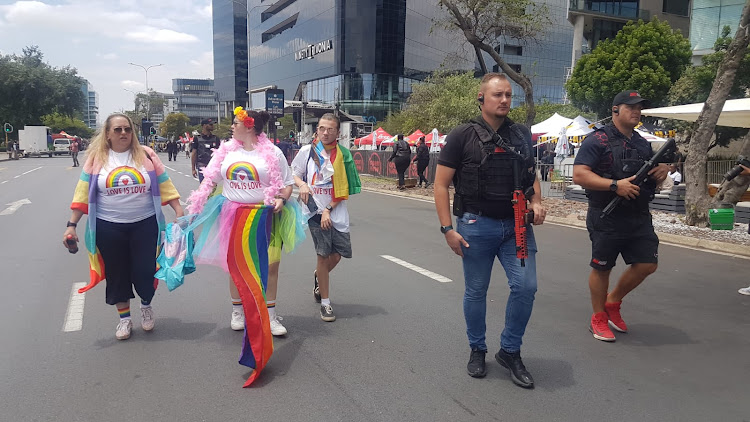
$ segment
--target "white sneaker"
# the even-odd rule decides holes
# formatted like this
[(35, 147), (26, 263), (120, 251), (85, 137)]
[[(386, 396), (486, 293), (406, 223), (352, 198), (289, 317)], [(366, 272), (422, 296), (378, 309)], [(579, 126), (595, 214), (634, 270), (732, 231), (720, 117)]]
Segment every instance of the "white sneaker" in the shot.
[(270, 329), (273, 336), (282, 336), (286, 335), (288, 331), (287, 330), (279, 321), (283, 319), (282, 317), (276, 316), (277, 317), (271, 319), (270, 322)]
[(154, 317), (154, 313), (153, 308), (149, 307), (147, 308), (141, 308), (142, 319), (141, 324), (143, 331), (153, 331), (155, 323)]
[(132, 319), (121, 319), (116, 329), (116, 338), (119, 340), (125, 340), (129, 338), (131, 334), (132, 324)]
[(750, 295), (750, 286), (748, 287), (742, 288), (738, 290), (738, 294), (739, 293), (743, 295)]
[(230, 325), (232, 330), (239, 331), (244, 330), (245, 320), (244, 314), (240, 311), (233, 310), (231, 317), (231, 321)]

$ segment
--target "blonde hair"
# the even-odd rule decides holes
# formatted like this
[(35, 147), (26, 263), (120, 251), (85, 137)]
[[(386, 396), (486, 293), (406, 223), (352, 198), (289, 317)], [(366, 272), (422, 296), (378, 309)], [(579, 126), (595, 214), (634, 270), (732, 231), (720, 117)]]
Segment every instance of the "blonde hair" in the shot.
[(131, 144), (130, 149), (134, 162), (139, 169), (143, 164), (147, 153), (138, 141), (135, 125), (129, 116), (119, 113), (115, 113), (108, 116), (100, 130), (97, 132), (90, 145), (89, 150), (93, 157), (94, 161), (103, 165), (107, 163), (109, 159), (109, 152), (111, 149), (111, 143), (107, 138), (107, 134), (111, 128), (111, 123), (114, 118), (121, 117), (126, 119), (131, 130)]

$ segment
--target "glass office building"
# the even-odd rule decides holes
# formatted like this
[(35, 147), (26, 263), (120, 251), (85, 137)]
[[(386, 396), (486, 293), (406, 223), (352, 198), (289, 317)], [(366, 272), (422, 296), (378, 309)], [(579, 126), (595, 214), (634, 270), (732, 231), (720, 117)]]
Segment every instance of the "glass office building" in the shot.
[(443, 65), (448, 69), (474, 70), (473, 50), (469, 51), (453, 35), (437, 28), (431, 31), (433, 18), (440, 10), (432, 0), (281, 0), (274, 3), (249, 0), (249, 67), (250, 89), (273, 85), (285, 90), (285, 99), (291, 99), (339, 104), (342, 110), (355, 115), (371, 116), (381, 121), (389, 111), (400, 110), (411, 91), (412, 85)]
[(214, 80), (214, 88), (221, 106), (222, 117), (229, 116), (236, 105), (247, 106), (248, 98), (247, 19), (247, 0), (212, 0)]
[(720, 37), (723, 26), (729, 25), (731, 29), (730, 36), (734, 36), (738, 26), (742, 10), (746, 0), (693, 0), (692, 13), (692, 17), (690, 29), (690, 37), (691, 45), (695, 53), (699, 55), (713, 52), (714, 43)]
[(218, 104), (214, 87), (214, 81), (211, 79), (172, 79), (172, 86), (176, 103), (176, 111), (187, 115), (190, 120), (190, 125), (198, 125), (202, 119), (210, 118), (217, 119), (217, 114)]

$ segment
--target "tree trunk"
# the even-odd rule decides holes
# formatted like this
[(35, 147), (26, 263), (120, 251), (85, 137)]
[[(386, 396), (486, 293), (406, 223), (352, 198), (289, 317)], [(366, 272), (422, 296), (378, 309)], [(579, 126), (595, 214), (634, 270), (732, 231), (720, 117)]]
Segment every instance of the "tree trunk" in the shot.
[(740, 62), (744, 56), (750, 39), (750, 0), (746, 0), (736, 34), (719, 66), (714, 84), (695, 125), (697, 128), (689, 146), (685, 169), (687, 182), (686, 203), (686, 224), (693, 226), (706, 227), (708, 224), (707, 211), (710, 201), (707, 189), (706, 160), (706, 152), (711, 138), (714, 132), (716, 123), (733, 84)]
[(441, 0), (441, 2), (450, 12), (456, 20), (455, 24), (464, 34), (467, 40), (475, 49), (475, 51), (480, 50), (487, 52), (495, 61), (499, 67), (508, 77), (519, 85), (523, 89), (525, 94), (526, 116), (525, 125), (530, 128), (533, 124), (536, 114), (533, 96), (533, 86), (531, 80), (524, 74), (514, 71), (490, 45), (483, 42), (475, 32), (471, 24), (461, 13), (457, 6), (452, 2), (448, 0)]
[(481, 50), (475, 45), (473, 45), (477, 59), (480, 65), (480, 69), (483, 75), (488, 73), (488, 70)]
[[(750, 176), (738, 176), (730, 182), (723, 183), (714, 197), (714, 202), (721, 203), (729, 203), (736, 204), (741, 198), (747, 190), (750, 185)], [(745, 137), (743, 145), (739, 154), (746, 156), (750, 156), (750, 131)]]

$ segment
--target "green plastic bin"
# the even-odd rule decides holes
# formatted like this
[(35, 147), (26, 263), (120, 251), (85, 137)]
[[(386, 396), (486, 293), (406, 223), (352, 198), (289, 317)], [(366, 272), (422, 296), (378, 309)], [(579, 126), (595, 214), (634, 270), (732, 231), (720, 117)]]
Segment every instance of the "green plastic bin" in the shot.
[(732, 230), (734, 227), (734, 205), (729, 203), (715, 204), (708, 212), (710, 226), (712, 230)]

